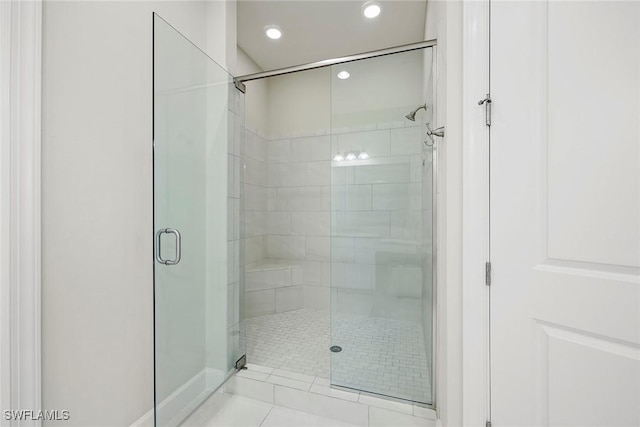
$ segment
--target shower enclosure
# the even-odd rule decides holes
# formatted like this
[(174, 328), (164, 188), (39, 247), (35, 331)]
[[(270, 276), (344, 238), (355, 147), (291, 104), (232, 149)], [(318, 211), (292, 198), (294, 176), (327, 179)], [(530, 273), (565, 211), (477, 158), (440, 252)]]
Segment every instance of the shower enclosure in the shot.
[[(303, 378), (320, 378), (335, 387), (434, 406), (435, 255), (435, 212), (437, 141), (426, 131), (436, 127), (435, 100), (435, 41), (281, 70), (234, 78), (160, 17), (154, 14), (154, 161), (155, 425), (177, 425), (246, 362), (270, 368), (275, 375)], [(272, 107), (264, 110), (258, 127), (254, 108), (245, 107), (258, 93), (256, 85), (267, 85)]]
[[(432, 43), (426, 42), (408, 47), (336, 60), (332, 66), (304, 66), (236, 78), (236, 83), (245, 93), (247, 104), (261, 89), (255, 84), (268, 84), (269, 104), (279, 107), (268, 112), (266, 129), (255, 128), (247, 116), (247, 141), (253, 141), (246, 160), (247, 237), (246, 296), (247, 355), (249, 362), (276, 370), (274, 375), (292, 378), (326, 378), (334, 386), (433, 406), (433, 363), (435, 280), (435, 216), (436, 136), (442, 136), (444, 130), (433, 131), (435, 67)], [(269, 196), (260, 204), (259, 189)], [(259, 146), (266, 146), (266, 153), (256, 155)], [(266, 179), (260, 179), (260, 169), (266, 169)]]

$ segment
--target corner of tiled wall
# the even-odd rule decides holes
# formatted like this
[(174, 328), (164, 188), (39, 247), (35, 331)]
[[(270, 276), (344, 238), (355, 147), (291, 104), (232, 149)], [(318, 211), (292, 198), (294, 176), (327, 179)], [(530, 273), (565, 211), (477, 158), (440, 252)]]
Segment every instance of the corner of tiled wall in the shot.
[(227, 347), (229, 368), (242, 354), (244, 346), (239, 340), (244, 336), (240, 332), (243, 306), (240, 302), (244, 291), (241, 279), (244, 268), (244, 255), (242, 238), (244, 234), (244, 224), (241, 220), (241, 214), (244, 208), (241, 167), (242, 169), (241, 154), (244, 144), (243, 124), (244, 118), (244, 96), (230, 83), (229, 88), (228, 124), (227, 171), (228, 182), (227, 195), (227, 298), (228, 302), (227, 325)]

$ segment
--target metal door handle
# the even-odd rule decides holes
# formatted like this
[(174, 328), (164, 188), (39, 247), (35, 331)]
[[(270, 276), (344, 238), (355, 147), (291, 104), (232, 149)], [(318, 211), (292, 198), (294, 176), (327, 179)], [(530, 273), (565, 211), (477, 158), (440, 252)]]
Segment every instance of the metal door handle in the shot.
[[(179, 231), (175, 229), (169, 228), (161, 229), (156, 232), (156, 254), (155, 258), (157, 262), (166, 265), (175, 265), (179, 263), (181, 259), (181, 235)], [(170, 234), (174, 234), (176, 238), (175, 255), (175, 259), (171, 260), (166, 260), (161, 257), (161, 237), (163, 233)]]

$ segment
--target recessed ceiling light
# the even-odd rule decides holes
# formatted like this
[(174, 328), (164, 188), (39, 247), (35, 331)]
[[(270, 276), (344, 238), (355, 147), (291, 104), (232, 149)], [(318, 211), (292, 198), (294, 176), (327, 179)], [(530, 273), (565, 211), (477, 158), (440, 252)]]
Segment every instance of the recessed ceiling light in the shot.
[(367, 2), (363, 5), (362, 10), (365, 17), (371, 19), (376, 17), (380, 14), (381, 10), (381, 7), (379, 3), (375, 2)]
[(282, 34), (282, 31), (278, 26), (274, 25), (270, 25), (265, 27), (265, 35), (271, 39), (277, 39), (281, 38)]
[(348, 79), (350, 77), (350, 73), (345, 70), (338, 72), (337, 77), (340, 79)]

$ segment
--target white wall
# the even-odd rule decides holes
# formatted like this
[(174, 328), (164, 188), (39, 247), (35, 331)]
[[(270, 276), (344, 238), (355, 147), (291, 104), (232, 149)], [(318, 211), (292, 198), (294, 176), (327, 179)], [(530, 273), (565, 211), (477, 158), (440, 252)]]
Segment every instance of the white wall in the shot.
[[(247, 90), (250, 95), (245, 97), (245, 128), (249, 129), (259, 135), (265, 135), (267, 131), (267, 89), (268, 79), (261, 79), (245, 82)], [(243, 50), (237, 47), (237, 74), (238, 76), (256, 73), (263, 71)]]
[[(421, 50), (398, 54), (378, 57), (364, 61), (356, 61), (331, 67), (331, 125), (333, 129), (363, 125), (402, 122), (409, 111), (429, 101), (425, 99), (423, 89), (425, 77), (423, 59), (425, 50)], [(335, 76), (341, 69), (350, 73), (349, 79), (341, 80)], [(419, 122), (424, 111), (416, 116)]]
[[(226, 64), (226, 17), (218, 3), (192, 2), (78, 2), (48, 2), (44, 3), (43, 22), (42, 258), (43, 408), (68, 408), (72, 418), (64, 425), (128, 425), (153, 406), (153, 400), (152, 163), (151, 139), (152, 95), (152, 12), (156, 11), (222, 64)], [(222, 35), (207, 34), (207, 21), (219, 29), (225, 29)]]
[(268, 78), (267, 82), (268, 94), (268, 135), (272, 135), (276, 138), (287, 134), (300, 136), (305, 133), (330, 128), (331, 99), (330, 78), (330, 67)]
[(427, 1), (425, 39), (438, 39), (437, 64), (438, 69), (436, 117), (435, 124), (446, 127), (445, 137), (439, 145), (438, 156), (437, 234), (439, 243), (437, 262), (437, 330), (436, 405), (444, 426), (457, 426), (462, 425), (462, 246), (462, 104), (462, 2), (452, 1)]
[[(407, 112), (407, 105), (421, 105), (424, 101), (422, 90), (423, 85), (422, 62), (421, 55), (396, 55), (376, 58), (376, 66), (372, 67), (369, 61), (361, 61), (274, 77), (266, 79), (268, 90), (268, 135), (273, 138), (311, 134), (330, 128), (336, 129), (345, 127), (402, 121)], [(347, 80), (340, 80), (334, 77), (341, 70), (347, 70), (351, 75)], [(248, 98), (253, 95), (248, 91)]]

